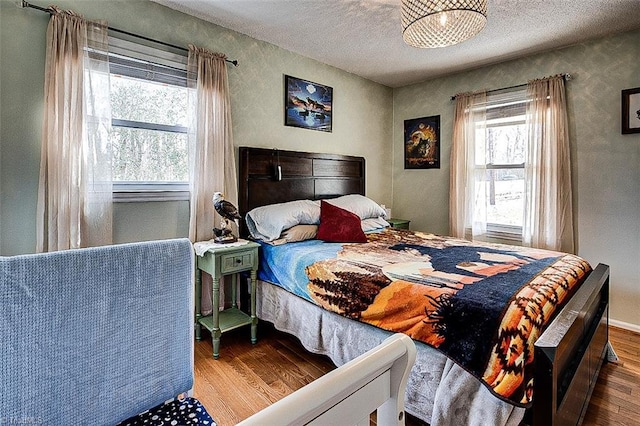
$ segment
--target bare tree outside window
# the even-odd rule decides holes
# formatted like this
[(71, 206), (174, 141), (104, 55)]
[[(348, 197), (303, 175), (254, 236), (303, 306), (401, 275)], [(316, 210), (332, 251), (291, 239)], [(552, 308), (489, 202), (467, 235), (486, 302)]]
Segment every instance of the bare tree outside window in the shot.
[(113, 148), (113, 182), (188, 182), (187, 103), (187, 88), (124, 76), (112, 75), (111, 84), (112, 129), (111, 139)]

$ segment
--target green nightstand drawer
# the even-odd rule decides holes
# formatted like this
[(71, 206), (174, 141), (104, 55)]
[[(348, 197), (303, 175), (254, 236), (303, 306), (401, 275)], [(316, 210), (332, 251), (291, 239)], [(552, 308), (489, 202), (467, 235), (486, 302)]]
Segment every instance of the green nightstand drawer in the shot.
[(392, 219), (387, 219), (387, 221), (391, 226), (392, 227), (400, 229), (409, 229), (410, 220), (391, 218)]
[(223, 255), (221, 257), (221, 273), (226, 274), (245, 270), (253, 268), (254, 263), (254, 259), (253, 252), (248, 253), (244, 252), (246, 253)]

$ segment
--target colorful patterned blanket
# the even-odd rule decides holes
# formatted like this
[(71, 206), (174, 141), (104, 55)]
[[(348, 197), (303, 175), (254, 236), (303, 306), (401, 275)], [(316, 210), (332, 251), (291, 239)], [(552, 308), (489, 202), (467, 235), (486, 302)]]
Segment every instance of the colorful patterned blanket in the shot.
[(388, 228), (382, 232), (367, 234), (368, 242), (361, 244), (329, 244), (315, 240), (275, 247), (264, 246), (260, 278), (278, 284), (328, 310), (394, 332), (402, 332), (441, 351), (478, 378), (496, 395), (517, 405), (528, 406), (532, 401), (534, 343), (560, 306), (566, 301), (591, 269), (587, 262), (574, 255), (522, 247), (480, 243), (423, 233)]

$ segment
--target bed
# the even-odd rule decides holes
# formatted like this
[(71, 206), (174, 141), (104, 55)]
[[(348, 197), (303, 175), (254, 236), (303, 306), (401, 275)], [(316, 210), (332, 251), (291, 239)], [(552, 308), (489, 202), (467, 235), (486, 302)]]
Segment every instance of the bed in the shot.
[[(502, 395), (477, 377), (469, 366), (420, 341), (416, 341), (417, 353), (416, 362), (409, 377), (405, 399), (406, 412), (432, 425), (463, 424), (480, 424), (491, 418), (493, 424), (579, 424), (583, 417), (600, 368), (606, 357), (607, 343), (609, 273), (608, 266), (599, 263), (593, 270), (580, 264), (585, 276), (574, 287), (568, 288), (566, 297), (553, 315), (553, 321), (545, 325), (544, 332), (536, 339), (531, 363), (526, 367), (533, 380), (525, 380), (516, 399)], [(239, 208), (242, 215), (262, 206), (299, 200), (326, 200), (350, 194), (365, 195), (365, 160), (361, 157), (240, 147), (240, 164)], [(274, 323), (277, 328), (296, 335), (308, 350), (328, 355), (337, 365), (342, 365), (384, 341), (392, 332), (361, 321), (355, 321), (343, 312), (336, 313), (311, 302), (301, 294), (284, 290), (288, 286), (306, 286), (296, 283), (272, 285), (269, 274), (263, 274), (258, 290), (258, 318)], [(386, 229), (380, 238), (415, 239), (417, 235)], [(452, 245), (458, 250), (466, 244), (460, 242), (438, 243)], [(248, 236), (247, 222), (243, 222), (241, 233)], [(516, 251), (514, 263), (521, 262), (520, 256)], [(269, 247), (264, 246), (260, 253), (268, 253)], [(535, 394), (531, 401), (525, 396)]]

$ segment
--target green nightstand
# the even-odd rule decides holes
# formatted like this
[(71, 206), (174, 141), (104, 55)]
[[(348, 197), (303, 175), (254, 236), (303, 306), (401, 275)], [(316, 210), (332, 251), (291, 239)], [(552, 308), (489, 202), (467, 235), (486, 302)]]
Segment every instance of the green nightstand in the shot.
[[(258, 267), (258, 252), (259, 244), (252, 242), (247, 242), (246, 244), (230, 246), (218, 246), (208, 249), (203, 256), (196, 256), (195, 297), (196, 301), (195, 316), (195, 336), (197, 340), (201, 340), (201, 325), (212, 333), (213, 357), (217, 359), (219, 355), (220, 337), (223, 332), (251, 324), (251, 341), (254, 345), (257, 341), (256, 292), (256, 275)], [(251, 280), (250, 301), (250, 316), (237, 307), (237, 277), (239, 272), (250, 271)], [(212, 277), (212, 315), (204, 317), (201, 314), (202, 271), (209, 273)], [(221, 311), (218, 309), (219, 305), (220, 280), (227, 275), (232, 275), (232, 307)]]
[(391, 226), (392, 227), (400, 229), (409, 229), (410, 220), (391, 218), (392, 219), (387, 219), (387, 221)]

